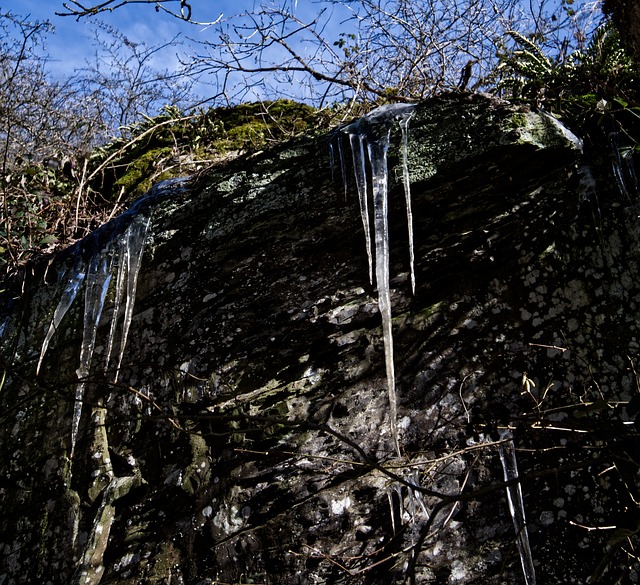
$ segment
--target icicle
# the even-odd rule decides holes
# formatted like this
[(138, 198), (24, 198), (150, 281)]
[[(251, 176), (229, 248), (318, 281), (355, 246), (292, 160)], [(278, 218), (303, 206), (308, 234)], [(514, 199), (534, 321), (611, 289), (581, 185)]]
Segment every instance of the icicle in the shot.
[(80, 365), (76, 371), (79, 381), (76, 387), (74, 409), (72, 421), (70, 460), (73, 456), (81, 417), (86, 380), (89, 374), (91, 362), (95, 345), (97, 331), (111, 277), (113, 258), (111, 252), (108, 248), (104, 253), (97, 254), (91, 258), (86, 278), (85, 291), (84, 326), (80, 356)]
[(365, 236), (366, 250), (368, 259), (369, 277), (370, 284), (373, 284), (373, 259), (372, 254), (371, 231), (369, 219), (367, 188), (366, 166), (364, 144), (364, 137), (360, 134), (349, 133), (349, 137), (353, 156), (354, 173), (358, 192), (361, 215)]
[(386, 128), (377, 140), (369, 141), (368, 150), (372, 174), (372, 185), (374, 208), (374, 225), (376, 257), (375, 262), (376, 284), (378, 292), (378, 302), (382, 320), (382, 326), (385, 354), (385, 360), (390, 410), (389, 414), (392, 438), (398, 455), (401, 454), (399, 445), (397, 427), (397, 405), (395, 387), (395, 372), (394, 365), (389, 273), (388, 201), (388, 181), (387, 154), (389, 146), (390, 129)]
[(104, 305), (104, 302), (110, 281), (113, 259), (112, 252), (108, 249), (104, 253), (95, 255), (90, 261), (85, 288), (84, 330), (80, 356), (80, 365), (76, 372), (80, 379), (88, 376), (96, 338), (97, 329)]
[[(394, 482), (386, 486), (386, 491), (389, 503), (390, 516), (393, 534), (397, 534), (401, 528), (403, 511), (403, 500), (401, 487), (398, 483)], [(396, 515), (400, 524), (400, 525), (396, 527)], [(394, 501), (394, 496), (397, 501)]]
[[(137, 282), (138, 274), (140, 269), (145, 239), (150, 219), (147, 217), (140, 217), (133, 221), (125, 233), (123, 241), (124, 241), (127, 273), (126, 286), (125, 309), (120, 344), (120, 350), (114, 377), (114, 383), (117, 381), (126, 345), (129, 330), (132, 319), (137, 287)], [(115, 320), (118, 315), (114, 315)]]
[(392, 104), (379, 107), (356, 122), (345, 127), (342, 131), (349, 135), (353, 158), (356, 183), (359, 195), (361, 213), (367, 248), (370, 280), (372, 280), (372, 257), (368, 207), (366, 166), (364, 153), (366, 144), (371, 170), (371, 181), (373, 194), (375, 247), (376, 252), (375, 269), (379, 305), (382, 321), (383, 338), (385, 350), (385, 361), (390, 410), (389, 415), (392, 438), (397, 454), (401, 456), (397, 427), (397, 405), (395, 384), (389, 270), (388, 201), (388, 178), (387, 157), (390, 141), (391, 128), (394, 122), (398, 122), (402, 131), (403, 175), (409, 232), (412, 287), (415, 291), (415, 281), (413, 265), (413, 237), (411, 203), (407, 157), (408, 125), (415, 106), (404, 104)]
[(410, 266), (411, 283), (412, 287), (412, 293), (415, 294), (414, 246), (413, 231), (413, 221), (411, 201), (410, 182), (408, 167), (408, 128), (409, 122), (414, 112), (411, 111), (401, 117), (399, 121), (399, 125), (401, 129), (402, 137), (402, 145), (401, 149), (402, 153), (403, 181), (405, 196), (407, 216), (409, 246)]
[(334, 150), (332, 141), (329, 141), (328, 145), (330, 158), (330, 166), (332, 182), (334, 180), (335, 176), (335, 169)]
[[(536, 585), (535, 571), (528, 536), (521, 485), (519, 481), (506, 487), (507, 498), (510, 512), (516, 534), (516, 538), (520, 556), (524, 578), (526, 585)], [(507, 483), (515, 481), (519, 478), (514, 444), (510, 430), (502, 430), (499, 437), (504, 441), (498, 444), (499, 453), (503, 469), (504, 479)]]
[[(177, 178), (164, 181), (153, 186), (147, 194), (139, 198), (131, 205), (130, 209), (104, 226), (93, 234), (90, 244), (94, 246), (99, 245), (100, 237), (107, 234), (106, 247), (111, 241), (123, 229), (123, 225), (128, 225), (125, 236), (129, 243), (127, 245), (132, 255), (132, 260), (128, 274), (127, 288), (128, 292), (127, 303), (129, 318), (132, 310), (132, 298), (135, 294), (135, 290), (142, 246), (148, 225), (148, 209), (158, 201), (175, 193), (183, 191), (188, 178)], [(67, 281), (60, 300), (56, 308), (42, 346), (36, 370), (36, 375), (38, 374), (51, 339), (68, 310), (75, 299), (86, 274), (86, 254), (77, 253), (75, 263)], [(58, 280), (63, 281), (67, 273), (66, 269), (60, 276)], [(126, 326), (122, 346), (126, 338), (128, 325), (125, 319)]]
[[(68, 310), (75, 299), (86, 274), (86, 269), (85, 264), (80, 254), (76, 260), (66, 283), (60, 300), (56, 308), (48, 331), (45, 337), (41, 350), (39, 359), (36, 370), (36, 375), (38, 375), (49, 344), (51, 339)], [(64, 279), (66, 272), (64, 270), (60, 277), (60, 281)]]
[(337, 138), (338, 151), (339, 155), (341, 172), (342, 176), (344, 191), (345, 201), (347, 198), (348, 186), (346, 166), (342, 145), (342, 140), (340, 135), (338, 135)]
[(611, 160), (613, 173), (620, 192), (624, 194), (632, 202), (634, 197), (638, 192), (639, 187), (633, 159), (633, 148), (625, 145), (618, 132), (611, 132), (608, 137), (612, 154)]
[(109, 367), (118, 321), (118, 317), (124, 289), (125, 280), (127, 265), (127, 236), (120, 240), (118, 248), (118, 265), (116, 283), (114, 294), (114, 302), (109, 333), (106, 350), (105, 361), (105, 372), (107, 372)]

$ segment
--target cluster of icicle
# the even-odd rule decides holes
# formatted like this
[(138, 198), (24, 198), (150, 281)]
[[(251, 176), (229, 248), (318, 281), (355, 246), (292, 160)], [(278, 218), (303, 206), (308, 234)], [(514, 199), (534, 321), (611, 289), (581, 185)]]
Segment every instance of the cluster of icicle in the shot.
[[(397, 125), (402, 133), (402, 155), (403, 175), (409, 237), (410, 268), (412, 289), (415, 293), (414, 255), (410, 184), (407, 159), (408, 153), (408, 126), (416, 106), (412, 104), (389, 104), (375, 109), (355, 122), (340, 129), (348, 137), (352, 153), (355, 180), (358, 193), (369, 266), (369, 278), (373, 285), (374, 262), (370, 221), (367, 167), (370, 171), (374, 223), (373, 227), (375, 248), (375, 280), (378, 293), (378, 302), (381, 315), (390, 410), (389, 415), (392, 438), (397, 452), (401, 456), (398, 438), (397, 415), (389, 275), (388, 193), (388, 168), (387, 157), (392, 129)], [(338, 139), (341, 166), (346, 193), (347, 186), (345, 166), (341, 143)]]
[[(413, 104), (392, 104), (380, 107), (341, 129), (348, 137), (352, 153), (355, 180), (358, 193), (369, 267), (369, 278), (373, 285), (374, 251), (372, 247), (368, 187), (370, 181), (373, 205), (375, 254), (375, 279), (382, 322), (388, 392), (389, 396), (391, 433), (396, 451), (401, 456), (397, 427), (397, 404), (395, 382), (389, 274), (388, 195), (388, 174), (387, 157), (392, 129), (397, 125), (401, 131), (401, 148), (402, 174), (406, 205), (409, 240), (410, 271), (412, 290), (415, 294), (414, 248), (410, 185), (408, 166), (408, 126), (415, 109)], [(528, 536), (521, 485), (519, 481), (514, 442), (509, 431), (504, 431), (498, 447), (505, 481), (508, 504), (514, 527), (525, 581), (526, 585), (535, 585), (535, 571)], [(345, 192), (347, 191), (346, 166), (340, 138), (337, 143)], [(332, 168), (333, 164), (333, 145), (330, 149)]]
[[(132, 205), (130, 209), (83, 240), (72, 253), (72, 261), (60, 270), (57, 283), (62, 287), (61, 295), (42, 345), (35, 375), (40, 372), (50, 342), (80, 291), (84, 282), (84, 309), (82, 342), (80, 352), (80, 364), (76, 371), (78, 379), (72, 420), (70, 460), (73, 456), (81, 417), (86, 382), (89, 377), (98, 328), (115, 268), (116, 276), (113, 297), (113, 308), (104, 361), (104, 374), (108, 382), (117, 382), (125, 350), (134, 307), (138, 277), (149, 221), (148, 209), (152, 202), (171, 193), (173, 189), (182, 183), (178, 179), (159, 183), (145, 196)], [(114, 345), (119, 332), (119, 346), (117, 355), (113, 356)], [(119, 315), (124, 308), (121, 326), (118, 332)]]

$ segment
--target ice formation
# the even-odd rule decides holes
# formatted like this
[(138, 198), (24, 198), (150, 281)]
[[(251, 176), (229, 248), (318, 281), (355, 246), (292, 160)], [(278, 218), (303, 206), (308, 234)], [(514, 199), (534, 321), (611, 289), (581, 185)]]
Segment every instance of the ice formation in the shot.
[(633, 159), (633, 147), (629, 146), (622, 137), (620, 133), (615, 131), (609, 133), (608, 137), (610, 146), (612, 170), (619, 189), (630, 201), (635, 201), (639, 188), (638, 179), (635, 172), (635, 165)]
[(369, 274), (372, 279), (373, 268), (367, 186), (367, 163), (365, 152), (368, 156), (373, 203), (375, 256), (375, 273), (379, 307), (381, 315), (390, 410), (389, 414), (392, 437), (396, 451), (400, 455), (397, 427), (397, 408), (396, 401), (389, 274), (388, 197), (388, 173), (387, 156), (390, 144), (390, 137), (393, 126), (398, 124), (402, 132), (402, 152), (403, 174), (409, 231), (412, 287), (415, 286), (413, 262), (413, 240), (407, 155), (408, 123), (414, 112), (415, 105), (407, 104), (389, 104), (376, 109), (357, 121), (342, 129), (349, 136), (353, 158), (354, 173), (360, 202), (360, 207), (369, 263)]
[(346, 200), (348, 192), (348, 186), (347, 175), (342, 143), (342, 139), (341, 134), (337, 133), (331, 136), (329, 143), (330, 162), (332, 177), (333, 181), (335, 178), (335, 155), (333, 141), (335, 137), (337, 148), (344, 191), (345, 199)]
[(405, 197), (407, 216), (410, 263), (410, 270), (412, 291), (415, 295), (414, 245), (413, 234), (413, 220), (411, 200), (410, 179), (408, 168), (408, 130), (410, 115), (399, 118), (399, 124), (402, 135), (402, 145), (401, 149), (402, 157), (403, 182)]
[(63, 283), (61, 296), (42, 344), (36, 373), (39, 373), (52, 338), (77, 296), (84, 282), (85, 287), (82, 340), (80, 354), (72, 422), (70, 458), (73, 456), (81, 418), (85, 388), (90, 374), (97, 333), (115, 266), (117, 270), (113, 309), (107, 342), (104, 370), (108, 373), (124, 295), (124, 312), (120, 333), (120, 344), (112, 381), (116, 381), (122, 363), (135, 302), (137, 283), (150, 216), (150, 209), (157, 200), (171, 195), (182, 188), (183, 179), (160, 182), (145, 196), (137, 200), (128, 211), (106, 224), (70, 251), (71, 260), (68, 266), (60, 270), (58, 282)]
[(365, 137), (360, 134), (350, 134), (349, 136), (353, 157), (354, 174), (358, 193), (361, 215), (365, 237), (365, 242), (368, 261), (369, 273), (369, 281), (373, 285), (373, 262), (371, 236), (371, 230), (369, 218), (366, 165), (364, 143)]
[(518, 473), (514, 442), (510, 431), (506, 429), (500, 432), (501, 441), (498, 445), (499, 454), (503, 469), (504, 480), (507, 484), (506, 491), (509, 508), (516, 534), (516, 538), (525, 582), (526, 585), (536, 585), (535, 571), (528, 536), (522, 491)]
[(121, 304), (122, 296), (125, 291), (125, 307), (120, 339), (120, 350), (113, 378), (114, 384), (118, 377), (123, 358), (132, 317), (137, 287), (137, 279), (140, 268), (144, 243), (149, 223), (149, 217), (138, 216), (131, 224), (120, 241), (119, 246), (119, 266), (116, 286), (113, 316), (109, 334), (107, 355), (105, 361), (105, 369), (108, 369), (114, 339), (117, 327), (119, 309)]
[(340, 164), (344, 190), (345, 198), (346, 199), (348, 191), (348, 186), (346, 166), (344, 157), (342, 144), (342, 140), (339, 135), (337, 142), (339, 154)]
[(60, 300), (56, 308), (50, 325), (42, 346), (39, 359), (36, 370), (36, 376), (39, 372), (51, 339), (56, 331), (60, 323), (76, 297), (78, 293), (86, 274), (86, 269), (82, 257), (77, 257), (70, 274), (67, 277), (67, 270), (63, 269), (59, 279), (61, 281), (66, 281)]
[(105, 252), (94, 256), (90, 260), (85, 279), (85, 299), (83, 333), (80, 355), (80, 364), (76, 372), (79, 381), (76, 388), (72, 422), (70, 460), (73, 459), (77, 435), (79, 428), (86, 382), (90, 372), (90, 367), (95, 346), (97, 331), (112, 273), (113, 256), (109, 245)]

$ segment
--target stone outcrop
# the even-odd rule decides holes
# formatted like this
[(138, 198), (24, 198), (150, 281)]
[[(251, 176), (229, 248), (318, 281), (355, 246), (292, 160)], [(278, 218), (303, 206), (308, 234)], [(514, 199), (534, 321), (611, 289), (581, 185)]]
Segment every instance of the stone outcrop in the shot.
[[(342, 143), (347, 183), (346, 195), (338, 159), (330, 168), (329, 142), (337, 153), (338, 134), (290, 143), (233, 161), (180, 184), (161, 189), (127, 215), (7, 288), (3, 326), (0, 455), (4, 471), (1, 484), (0, 583), (17, 583), (512, 583), (525, 582), (506, 494), (518, 479), (504, 479), (497, 446), (513, 436), (536, 576), (540, 583), (636, 581), (638, 564), (632, 553), (638, 521), (636, 412), (639, 392), (636, 371), (640, 315), (638, 199), (630, 169), (619, 165), (616, 184), (607, 155), (586, 157), (576, 139), (553, 119), (483, 96), (443, 96), (418, 105), (410, 124), (409, 161), (413, 199), (417, 291), (410, 291), (406, 221), (397, 136), (389, 156), (392, 309), (401, 458), (393, 450), (377, 295), (371, 286), (347, 141)], [(86, 266), (95, 255), (115, 256), (88, 375), (77, 375), (86, 334), (85, 284), (52, 336), (37, 375), (44, 339), (75, 263)], [(117, 380), (107, 341), (115, 318), (114, 348), (122, 341), (126, 293), (118, 304), (115, 290), (124, 234), (140, 217), (149, 218), (133, 313)], [(78, 397), (77, 433), (72, 445), (72, 422)], [(71, 270), (57, 283), (63, 265)]]

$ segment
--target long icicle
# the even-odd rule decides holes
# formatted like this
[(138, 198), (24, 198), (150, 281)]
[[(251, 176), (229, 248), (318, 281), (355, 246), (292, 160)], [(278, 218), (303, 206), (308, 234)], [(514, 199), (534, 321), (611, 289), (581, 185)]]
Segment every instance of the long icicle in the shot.
[[(104, 364), (105, 372), (108, 372), (113, 349), (113, 345), (117, 328), (119, 314), (126, 278), (126, 273), (128, 262), (128, 257), (127, 234), (119, 241), (118, 250), (118, 265), (116, 282), (114, 294), (114, 301), (109, 334), (107, 344), (105, 360)], [(114, 384), (115, 382), (115, 373), (114, 375)]]
[(387, 156), (389, 148), (391, 130), (394, 123), (398, 123), (402, 133), (402, 149), (403, 179), (408, 221), (412, 289), (415, 293), (413, 225), (408, 167), (408, 124), (416, 106), (409, 104), (388, 104), (375, 109), (359, 120), (345, 127), (342, 131), (349, 136), (353, 159), (354, 172), (359, 196), (361, 216), (365, 234), (369, 264), (369, 274), (371, 283), (373, 268), (367, 190), (367, 178), (365, 156), (365, 144), (370, 164), (374, 206), (374, 228), (376, 253), (375, 268), (379, 307), (381, 313), (389, 403), (389, 412), (391, 432), (396, 451), (401, 457), (397, 426), (397, 402), (396, 393), (390, 293), (389, 264), (388, 205), (388, 179)]
[(373, 284), (373, 264), (371, 234), (369, 218), (366, 170), (366, 165), (364, 143), (365, 137), (360, 133), (350, 133), (349, 136), (353, 157), (354, 173), (358, 192), (362, 223), (365, 234), (366, 251), (368, 259), (369, 277), (370, 284)]
[(397, 404), (396, 393), (390, 293), (389, 266), (388, 202), (388, 179), (387, 154), (389, 146), (390, 128), (384, 128), (380, 136), (373, 140), (368, 140), (368, 151), (372, 174), (372, 186), (374, 206), (374, 225), (376, 257), (375, 262), (379, 309), (382, 317), (382, 324), (388, 392), (390, 408), (389, 416), (392, 437), (398, 456), (401, 456), (397, 427)]
[(127, 251), (126, 253), (127, 261), (127, 273), (125, 307), (120, 345), (120, 350), (114, 378), (114, 384), (118, 377), (125, 351), (128, 334), (132, 319), (136, 293), (138, 273), (140, 269), (145, 239), (150, 219), (149, 217), (142, 217), (141, 221), (134, 220), (127, 230), (125, 235)]
[(342, 144), (342, 137), (338, 133), (337, 138), (338, 151), (340, 163), (341, 172), (343, 183), (345, 201), (347, 198), (348, 186), (346, 166), (344, 156)]
[[(36, 375), (38, 375), (45, 355), (51, 339), (68, 310), (75, 299), (83, 281), (86, 275), (86, 267), (81, 256), (78, 256), (65, 285), (61, 298), (54, 312), (54, 314), (42, 346), (36, 370)], [(61, 280), (66, 274), (66, 272), (61, 275)]]
[(514, 443), (511, 433), (508, 429), (500, 432), (501, 441), (498, 445), (499, 454), (503, 469), (504, 480), (507, 484), (506, 491), (509, 508), (516, 534), (516, 538), (525, 582), (526, 585), (536, 585), (535, 570), (528, 536), (521, 483), (518, 481), (519, 477)]
[(412, 293), (415, 294), (416, 283), (415, 280), (415, 272), (413, 226), (413, 220), (411, 200), (410, 181), (408, 166), (408, 128), (409, 122), (413, 114), (413, 110), (402, 116), (399, 120), (402, 138), (401, 146), (402, 160), (403, 182), (405, 197), (407, 217), (410, 264), (410, 273), (412, 289)]
[(97, 331), (111, 277), (113, 258), (112, 251), (108, 249), (101, 254), (96, 254), (90, 261), (85, 284), (85, 303), (83, 336), (80, 354), (80, 364), (76, 372), (79, 381), (76, 388), (72, 425), (70, 459), (73, 459), (82, 410), (86, 380), (89, 374), (96, 339)]

